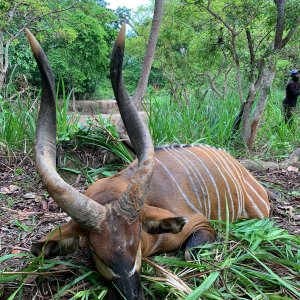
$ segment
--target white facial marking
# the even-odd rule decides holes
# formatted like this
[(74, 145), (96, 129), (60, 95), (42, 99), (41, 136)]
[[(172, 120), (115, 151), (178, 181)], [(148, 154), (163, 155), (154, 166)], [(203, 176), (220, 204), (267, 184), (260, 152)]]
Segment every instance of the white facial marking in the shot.
[(141, 262), (141, 242), (140, 245), (139, 245), (136, 257), (135, 263), (132, 269), (128, 274), (128, 278), (129, 277), (133, 276), (136, 271), (140, 268)]

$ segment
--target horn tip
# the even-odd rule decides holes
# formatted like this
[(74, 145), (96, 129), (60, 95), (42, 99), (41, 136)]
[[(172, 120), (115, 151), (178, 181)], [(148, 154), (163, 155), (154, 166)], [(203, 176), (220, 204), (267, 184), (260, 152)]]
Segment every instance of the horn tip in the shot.
[(31, 47), (33, 53), (36, 57), (41, 51), (41, 48), (38, 42), (34, 36), (28, 28), (26, 28), (25, 31), (26, 36), (29, 43)]

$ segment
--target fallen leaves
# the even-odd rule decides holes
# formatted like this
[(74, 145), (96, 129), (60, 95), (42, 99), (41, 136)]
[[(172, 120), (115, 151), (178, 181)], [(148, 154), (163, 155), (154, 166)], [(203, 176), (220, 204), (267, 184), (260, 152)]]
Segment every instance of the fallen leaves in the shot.
[(29, 192), (23, 195), (24, 200), (25, 199), (35, 199), (37, 195), (38, 194), (31, 192)]
[(288, 173), (289, 172), (294, 172), (298, 173), (299, 172), (299, 168), (298, 167), (290, 166), (287, 168)]
[(20, 190), (20, 187), (12, 184), (11, 185), (4, 187), (0, 188), (0, 192), (1, 194), (5, 194), (9, 195), (14, 193)]

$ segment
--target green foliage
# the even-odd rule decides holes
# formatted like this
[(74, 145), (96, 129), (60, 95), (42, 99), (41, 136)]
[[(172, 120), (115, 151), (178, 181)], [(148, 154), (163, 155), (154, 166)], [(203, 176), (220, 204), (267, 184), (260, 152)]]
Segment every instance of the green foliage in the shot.
[(112, 176), (126, 165), (132, 162), (133, 158), (130, 152), (122, 142), (119, 137), (116, 127), (107, 120), (103, 119), (100, 114), (98, 118), (99, 119), (89, 122), (89, 125), (83, 126), (79, 126), (77, 131), (72, 134), (69, 144), (62, 140), (61, 143), (65, 147), (85, 151), (88, 149), (103, 149), (107, 150), (115, 156), (114, 160), (108, 164), (103, 166), (83, 166), (76, 162), (76, 167), (74, 168), (60, 167), (61, 170), (65, 170), (77, 174), (83, 174), (87, 180), (88, 183), (92, 183), (100, 178)]
[(3, 43), (0, 43), (0, 53), (3, 54), (5, 46), (9, 50), (8, 54), (9, 64), (8, 75), (16, 67), (16, 78), (24, 75), (34, 84), (39, 85), (38, 75), (30, 49), (23, 33), (25, 27), (34, 25), (33, 34), (38, 29), (37, 37), (48, 56), (57, 78), (62, 78), (69, 90), (74, 89), (79, 97), (90, 97), (95, 93), (96, 87), (107, 74), (111, 44), (115, 37), (116, 31), (112, 25), (116, 21), (116, 17), (111, 10), (107, 9), (104, 2), (94, 0), (80, 1), (74, 0), (56, 1), (24, 1), (15, 0), (11, 1), (2, 1), (3, 9), (0, 14), (2, 22), (0, 28), (0, 36), (3, 32)]
[[(232, 49), (232, 36), (227, 26), (236, 32), (236, 44), (237, 56), (241, 70), (242, 85), (245, 99), (248, 93), (247, 87), (249, 83), (250, 68), (255, 68), (255, 75), (259, 72), (260, 59), (274, 54), (271, 50), (275, 33), (274, 27), (276, 20), (276, 8), (273, 2), (247, 0), (249, 1), (201, 1), (185, 0), (187, 1), (165, 1), (164, 16), (155, 55), (152, 73), (160, 72), (161, 76), (160, 85), (176, 94), (178, 90), (186, 89), (189, 93), (203, 95), (206, 90), (211, 90), (212, 77), (217, 79), (216, 89), (220, 92), (218, 98), (226, 97), (226, 91), (223, 86), (226, 76), (226, 71), (231, 68), (231, 73), (226, 84), (228, 92), (232, 89), (237, 89), (236, 70), (233, 66), (235, 65)], [(130, 86), (137, 81), (136, 76), (137, 72), (129, 73), (128, 68), (136, 69), (137, 62), (141, 62), (142, 60), (150, 26), (151, 14), (151, 8), (139, 9), (139, 14), (133, 21), (136, 34), (131, 35), (126, 44), (127, 53), (130, 58), (126, 72), (126, 83)], [(278, 77), (274, 80), (282, 89), (287, 79), (288, 70), (299, 67), (299, 37), (300, 31), (295, 19), (300, 8), (298, 1), (287, 1), (286, 8), (286, 19), (287, 25), (285, 35), (294, 24), (296, 31), (293, 39), (288, 43), (280, 54), (280, 59), (286, 61), (278, 67)], [(251, 63), (247, 38), (245, 33), (246, 29), (250, 31), (253, 44), (256, 64)], [(214, 15), (207, 10), (208, 6)]]
[(56, 24), (57, 30), (53, 32), (53, 28), (49, 29), (44, 46), (55, 74), (59, 78), (63, 78), (64, 82), (69, 88), (74, 89), (78, 97), (90, 96), (94, 94), (96, 87), (107, 74), (111, 44), (116, 32), (108, 27), (115, 18), (113, 14), (105, 8), (100, 6), (94, 1), (87, 1), (82, 4), (76, 10), (72, 10), (65, 12), (61, 21)]
[(20, 150), (24, 153), (30, 153), (33, 146), (35, 131), (35, 122), (37, 115), (37, 99), (35, 98), (34, 91), (30, 90), (24, 94), (20, 93), (12, 94), (9, 93), (10, 85), (6, 85), (5, 98), (0, 97), (0, 152), (5, 153), (16, 150), (16, 149)]
[[(164, 96), (156, 96), (153, 93), (150, 98), (150, 111), (149, 115), (150, 119), (149, 125), (154, 143), (157, 145), (172, 143), (203, 143), (219, 147), (228, 149), (233, 152), (240, 152), (236, 155), (247, 155), (243, 151), (244, 145), (240, 138), (239, 132), (232, 138), (232, 129), (233, 123), (238, 114), (240, 109), (237, 95), (233, 94), (228, 95), (225, 99), (217, 101), (210, 93), (202, 100), (191, 96), (188, 104), (182, 97), (177, 103), (173, 98)], [(290, 127), (283, 123), (282, 109), (283, 91), (273, 90), (271, 94), (272, 95), (264, 112), (258, 135), (256, 146), (258, 154), (263, 156), (263, 159), (274, 158), (274, 154), (281, 157), (284, 153), (288, 156), (297, 145), (300, 138), (300, 129), (299, 109), (295, 113), (293, 125)]]
[(151, 98), (150, 126), (153, 139), (156, 145), (172, 143), (204, 143), (221, 147), (227, 147), (230, 139), (232, 125), (235, 117), (238, 114), (237, 99), (232, 96), (225, 100), (217, 102), (210, 98), (207, 98), (203, 101), (193, 98), (189, 105), (183, 100), (180, 102), (175, 102), (165, 97), (157, 98)]
[(3, 31), (4, 28), (4, 33), (8, 34), (10, 28), (11, 31), (19, 29), (26, 24), (26, 20), (31, 19), (35, 19), (39, 16), (43, 14), (47, 14), (49, 11), (49, 7), (47, 4), (48, 1), (42, 0), (32, 1), (34, 0), (1, 0), (0, 7), (0, 27)]
[(22, 35), (25, 28), (32, 24), (36, 24), (40, 21), (42, 17), (48, 15), (51, 10), (48, 4), (47, 6), (48, 1), (40, 0), (37, 1), (27, 0), (22, 1), (18, 0), (2, 0), (0, 4), (1, 8), (0, 13), (0, 63), (1, 78), (0, 83), (0, 91), (2, 90), (4, 82), (14, 68), (18, 65), (23, 66), (25, 72), (21, 75), (28, 75), (28, 69), (32, 66), (32, 62), (26, 63), (24, 59), (28, 58), (29, 53), (28, 49), (25, 49), (20, 43), (23, 39), (18, 39)]

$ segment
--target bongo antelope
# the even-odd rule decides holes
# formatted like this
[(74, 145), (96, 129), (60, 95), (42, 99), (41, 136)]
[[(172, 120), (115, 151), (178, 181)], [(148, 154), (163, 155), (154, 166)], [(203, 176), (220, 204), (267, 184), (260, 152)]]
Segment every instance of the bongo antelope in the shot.
[(132, 144), (138, 158), (125, 169), (113, 177), (98, 180), (88, 188), (84, 194), (79, 192), (61, 178), (56, 171), (56, 114), (54, 77), (44, 52), (28, 29), (26, 33), (41, 74), (42, 82), (42, 96), (37, 125), (36, 146), (36, 166), (42, 182), (51, 196), (57, 203), (72, 219), (67, 223), (49, 233), (38, 242), (32, 245), (31, 250), (36, 256), (43, 253), (46, 258), (73, 252), (77, 247), (85, 245), (91, 249), (97, 270), (109, 281), (114, 282), (109, 288), (107, 298), (112, 299), (144, 299), (139, 272), (142, 258), (158, 253), (191, 248), (197, 245), (213, 241), (216, 235), (210, 225), (210, 220), (226, 220), (226, 205), (230, 221), (245, 218), (263, 218), (269, 216), (269, 205), (267, 193), (257, 180), (235, 159), (225, 151), (205, 145), (182, 145), (166, 146), (154, 149), (148, 129), (140, 119), (136, 109), (132, 103), (124, 85), (122, 75), (122, 67), (125, 39), (125, 25), (120, 30), (113, 49), (110, 68), (112, 85), (121, 115)]

